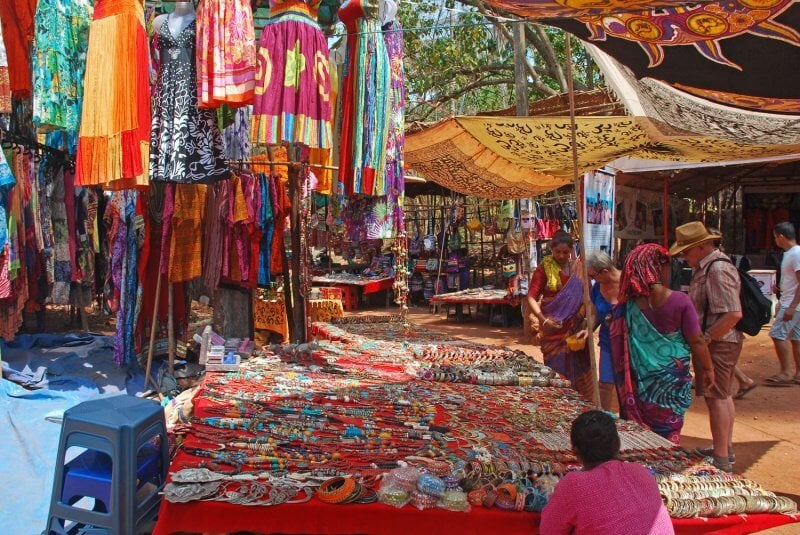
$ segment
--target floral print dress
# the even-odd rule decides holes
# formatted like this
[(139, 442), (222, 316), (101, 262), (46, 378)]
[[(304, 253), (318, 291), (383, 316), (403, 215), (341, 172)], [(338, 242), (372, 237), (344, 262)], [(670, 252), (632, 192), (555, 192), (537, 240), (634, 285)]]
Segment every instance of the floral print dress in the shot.
[(150, 152), (150, 177), (152, 181), (183, 183), (210, 183), (229, 177), (229, 170), (224, 159), (224, 146), (222, 136), (217, 124), (215, 110), (198, 108), (195, 59), (195, 24), (194, 20), (175, 37), (169, 27), (167, 16), (155, 31), (160, 62), (158, 76), (153, 97), (153, 113)]

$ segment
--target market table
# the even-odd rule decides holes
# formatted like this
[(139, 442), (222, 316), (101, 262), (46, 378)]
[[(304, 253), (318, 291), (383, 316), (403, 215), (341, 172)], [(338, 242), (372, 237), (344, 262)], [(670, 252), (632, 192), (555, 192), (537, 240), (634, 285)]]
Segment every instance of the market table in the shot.
[[(316, 286), (336, 286), (348, 288), (351, 293), (358, 296), (355, 303), (349, 303), (355, 309), (363, 296), (380, 292), (387, 291), (387, 307), (389, 304), (388, 292), (392, 289), (394, 281), (394, 277), (368, 277), (363, 275), (341, 274), (330, 274), (323, 276), (316, 276), (312, 277), (312, 284)], [(346, 303), (344, 308), (351, 308)]]
[(434, 295), (430, 300), (431, 304), (443, 305), (448, 308), (452, 305), (455, 309), (455, 318), (459, 321), (464, 320), (463, 305), (486, 305), (490, 307), (489, 316), (490, 324), (492, 324), (495, 313), (499, 310), (501, 326), (507, 327), (509, 323), (508, 314), (510, 308), (518, 306), (520, 302), (519, 296), (511, 295), (504, 289), (495, 289), (478, 288)]
[[(170, 468), (170, 478), (184, 468), (205, 466), (224, 479), (234, 477), (224, 472), (236, 465), (245, 473), (271, 466), (287, 468), (295, 476), (293, 492), (276, 505), (237, 505), (226, 501), (240, 480), (206, 495), (203, 500), (180, 503), (170, 491), (162, 503), (154, 533), (251, 531), (262, 533), (533, 533), (540, 517), (536, 512), (510, 512), (473, 506), (470, 512), (454, 512), (437, 509), (397, 508), (379, 503), (332, 505), (298, 491), (315, 471), (295, 447), (317, 451), (315, 461), (362, 479), (387, 470), (386, 460), (399, 458), (433, 469), (434, 459), (461, 458), (473, 451), (489, 448), (498, 467), (504, 458), (510, 468), (518, 458), (543, 483), (577, 467), (577, 460), (569, 449), (568, 422), (590, 406), (560, 378), (520, 352), (456, 340), (427, 329), (409, 329), (400, 323), (373, 323), (374, 317), (349, 317), (338, 320), (340, 325), (314, 324), (321, 339), (306, 355), (288, 351), (249, 360), (239, 374), (208, 373), (195, 397), (195, 416), (192, 427)], [(701, 459), (632, 422), (619, 421), (623, 460), (640, 461), (668, 477), (675, 470), (695, 470), (702, 482), (715, 471)], [(538, 373), (538, 387), (496, 386), (458, 382), (454, 373), (443, 383), (440, 374), (424, 373), (445, 359), (448, 365), (480, 355), (493, 368), (506, 359)], [(770, 514), (753, 514), (706, 518), (673, 519), (678, 533), (749, 533), (799, 520), (792, 516)], [(359, 435), (369, 421), (392, 437), (389, 448), (400, 448), (398, 453), (369, 446), (373, 441), (345, 440)], [(303, 439), (302, 426), (293, 415), (323, 415), (329, 423), (310, 431), (312, 440)], [(414, 414), (422, 416), (426, 432), (413, 432), (406, 425)], [(278, 484), (271, 474), (262, 481), (273, 490), (256, 498), (260, 502), (271, 499)], [(722, 477), (760, 493), (758, 486), (728, 475)], [(252, 436), (263, 446), (235, 451)], [(405, 451), (440, 452), (427, 459)], [(263, 436), (277, 437), (269, 448)], [(223, 438), (233, 436), (242, 443), (229, 443)], [(519, 370), (517, 381), (522, 384), (523, 370)]]

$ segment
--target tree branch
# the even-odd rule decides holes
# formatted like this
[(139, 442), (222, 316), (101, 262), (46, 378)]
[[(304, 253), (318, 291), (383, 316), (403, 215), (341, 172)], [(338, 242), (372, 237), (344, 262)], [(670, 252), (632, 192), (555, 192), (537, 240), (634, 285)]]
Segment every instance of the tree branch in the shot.
[[(426, 102), (431, 108), (418, 120), (425, 121), (432, 113), (440, 108), (444, 104), (459, 97), (460, 96), (473, 90), (485, 87), (501, 85), (513, 85), (515, 81), (513, 77), (512, 78), (490, 79), (482, 79), (462, 87), (448, 94), (440, 96), (435, 102)], [(421, 103), (414, 107), (419, 107)]]

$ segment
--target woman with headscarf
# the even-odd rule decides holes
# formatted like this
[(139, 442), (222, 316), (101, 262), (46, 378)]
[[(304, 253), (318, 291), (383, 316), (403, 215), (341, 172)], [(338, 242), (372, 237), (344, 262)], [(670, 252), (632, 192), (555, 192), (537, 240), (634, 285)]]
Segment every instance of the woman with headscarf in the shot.
[(550, 245), (551, 254), (545, 257), (539, 267), (534, 271), (529, 285), (528, 302), (532, 315), (536, 317), (542, 334), (541, 347), (545, 364), (571, 381), (574, 388), (587, 399), (593, 399), (593, 383), (589, 358), (586, 346), (578, 350), (572, 350), (567, 343), (567, 338), (584, 329), (585, 312), (583, 308), (583, 283), (578, 277), (571, 260), (573, 249), (573, 241), (569, 234), (563, 231), (557, 231), (552, 238)]
[[(692, 354), (706, 369), (711, 369), (711, 358), (701, 330), (695, 309), (689, 297), (684, 293), (670, 290), (667, 284), (668, 276), (669, 255), (666, 249), (656, 244), (645, 244), (637, 247), (628, 255), (622, 275), (619, 294), (619, 305), (614, 308), (611, 326), (612, 356), (621, 417), (636, 421), (660, 435), (678, 444), (685, 414), (692, 400), (690, 364)], [(714, 377), (703, 376), (707, 389), (713, 385)]]

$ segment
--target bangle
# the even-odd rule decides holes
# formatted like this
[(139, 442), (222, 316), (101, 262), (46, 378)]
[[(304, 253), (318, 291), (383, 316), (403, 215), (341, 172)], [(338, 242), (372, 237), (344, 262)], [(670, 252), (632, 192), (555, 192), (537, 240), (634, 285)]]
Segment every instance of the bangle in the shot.
[(353, 479), (339, 476), (324, 481), (317, 490), (317, 497), (322, 501), (328, 503), (342, 503), (352, 495), (356, 489), (356, 483)]

